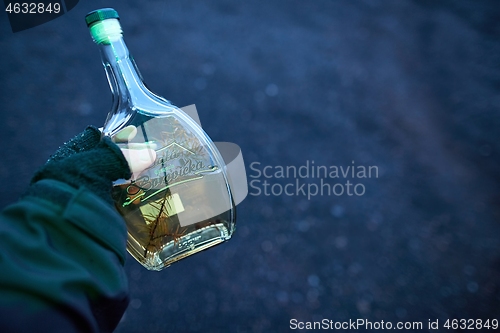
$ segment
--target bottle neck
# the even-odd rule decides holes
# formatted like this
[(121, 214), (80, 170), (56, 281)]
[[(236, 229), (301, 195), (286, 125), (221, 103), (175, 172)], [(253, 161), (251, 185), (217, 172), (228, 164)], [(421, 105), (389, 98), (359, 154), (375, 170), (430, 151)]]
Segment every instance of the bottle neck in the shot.
[(113, 129), (118, 128), (132, 116), (134, 102), (140, 98), (140, 95), (144, 95), (146, 90), (142, 78), (132, 57), (129, 52), (122, 36), (109, 41), (98, 44), (100, 50), (102, 61), (113, 97), (113, 105), (112, 110), (108, 116), (104, 130), (105, 134)]
[(123, 128), (132, 117), (140, 112), (143, 116), (153, 117), (164, 116), (173, 112), (176, 108), (167, 100), (158, 96), (147, 89), (143, 82), (142, 77), (133, 59), (128, 50), (123, 38), (122, 30), (120, 25), (118, 19), (106, 19), (90, 25), (89, 29), (93, 39), (100, 49), (101, 56), (113, 97), (113, 104), (105, 123), (103, 133), (111, 136)]
[(107, 44), (101, 43), (99, 46), (103, 63), (113, 95), (117, 97), (123, 97), (132, 95), (135, 93), (144, 89), (144, 84), (133, 59), (130, 54), (122, 37)]

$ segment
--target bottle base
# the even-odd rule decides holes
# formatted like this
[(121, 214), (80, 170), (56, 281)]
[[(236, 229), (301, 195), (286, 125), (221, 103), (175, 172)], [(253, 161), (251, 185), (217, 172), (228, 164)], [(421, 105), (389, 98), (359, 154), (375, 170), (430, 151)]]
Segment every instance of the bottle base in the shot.
[(147, 250), (141, 246), (139, 247), (145, 251), (140, 253), (137, 246), (138, 245), (130, 235), (127, 244), (127, 249), (129, 253), (145, 267), (149, 270), (159, 271), (169, 266), (173, 263), (191, 255), (199, 252), (228, 240), (231, 238), (231, 234), (224, 223), (218, 223), (204, 227), (182, 236), (165, 244), (161, 249), (153, 252)]

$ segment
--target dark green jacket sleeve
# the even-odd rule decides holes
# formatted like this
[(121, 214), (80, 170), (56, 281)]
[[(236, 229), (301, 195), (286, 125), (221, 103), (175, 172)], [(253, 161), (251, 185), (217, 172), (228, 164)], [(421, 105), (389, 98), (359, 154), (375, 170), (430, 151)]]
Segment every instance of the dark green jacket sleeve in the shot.
[(43, 179), (32, 185), (29, 194), (5, 209), (0, 216), (0, 332), (110, 332), (116, 327), (128, 303), (128, 284), (123, 268), (127, 234), (124, 221), (111, 205), (83, 186), (76, 188), (54, 179)]

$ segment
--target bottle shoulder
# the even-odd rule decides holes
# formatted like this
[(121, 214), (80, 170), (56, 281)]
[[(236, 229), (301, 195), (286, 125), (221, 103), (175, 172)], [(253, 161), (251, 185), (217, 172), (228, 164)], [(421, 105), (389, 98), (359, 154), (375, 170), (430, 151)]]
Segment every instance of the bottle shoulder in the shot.
[(139, 89), (135, 89), (130, 91), (130, 95), (128, 103), (130, 108), (142, 114), (147, 115), (154, 117), (158, 117), (167, 116), (173, 114), (177, 108), (168, 100), (152, 92), (144, 86)]

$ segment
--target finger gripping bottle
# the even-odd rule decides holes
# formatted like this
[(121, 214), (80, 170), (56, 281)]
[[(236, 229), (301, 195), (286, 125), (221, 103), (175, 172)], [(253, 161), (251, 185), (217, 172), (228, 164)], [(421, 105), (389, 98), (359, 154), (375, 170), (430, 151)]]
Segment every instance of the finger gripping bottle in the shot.
[(185, 113), (165, 99), (149, 91), (145, 85), (134, 61), (125, 44), (118, 14), (114, 9), (105, 8), (87, 13), (86, 21), (94, 42), (98, 45), (113, 98), (112, 108), (105, 122), (103, 134), (111, 137), (123, 148), (135, 149), (152, 148), (156, 153), (156, 159), (148, 169), (133, 174), (132, 179), (115, 182), (113, 192), (115, 206), (126, 222), (128, 232), (127, 251), (145, 267), (151, 270), (160, 270), (179, 260), (230, 239), (235, 229), (236, 211), (223, 158), (212, 141), (199, 125)]

